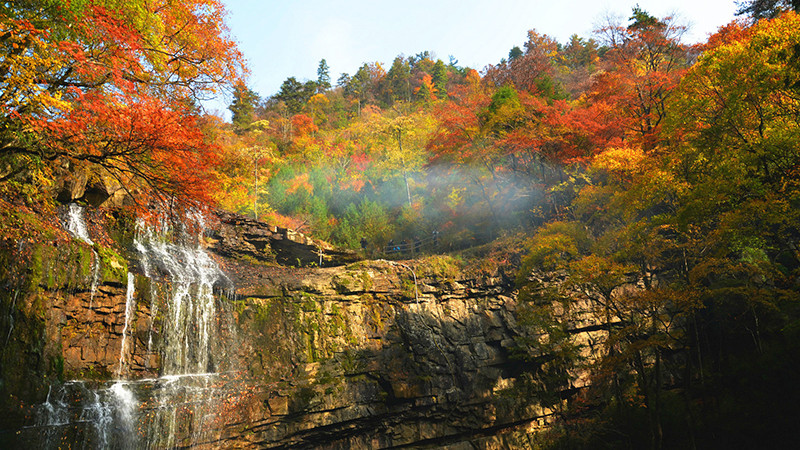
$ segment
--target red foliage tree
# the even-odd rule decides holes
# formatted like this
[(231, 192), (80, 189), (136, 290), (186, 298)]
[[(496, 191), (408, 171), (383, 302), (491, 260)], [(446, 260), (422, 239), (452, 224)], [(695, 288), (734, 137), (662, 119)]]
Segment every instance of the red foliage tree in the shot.
[[(692, 49), (682, 44), (679, 39), (686, 28), (675, 24), (672, 18), (657, 19), (635, 6), (629, 27), (613, 24), (603, 27), (600, 31), (605, 34), (607, 43), (611, 47), (604, 58), (605, 71), (598, 76), (587, 98), (595, 110), (595, 116), (599, 118), (605, 115), (606, 124), (616, 123), (624, 129), (626, 137), (646, 150), (653, 150), (658, 144), (660, 131), (667, 113), (667, 101), (689, 64)], [(607, 134), (610, 126), (604, 125), (597, 128)]]
[[(38, 2), (23, 0), (6, 5), (0, 44), (16, 49), (29, 59), (2, 59), (10, 69), (0, 74), (0, 83), (15, 83), (15, 97), (4, 100), (0, 120), (4, 126), (0, 133), (0, 157), (11, 166), (21, 166), (19, 155), (27, 155), (60, 167), (66, 162), (75, 165), (99, 168), (101, 172), (117, 179), (126, 188), (140, 191), (139, 199), (146, 195), (195, 202), (207, 200), (205, 169), (215, 162), (215, 150), (204, 141), (196, 122), (196, 100), (212, 94), (222, 84), (235, 82), (243, 71), (243, 61), (224, 25), (224, 9), (218, 0), (112, 2), (100, 0), (81, 2)], [(17, 168), (3, 174), (5, 180), (25, 169)], [(34, 66), (36, 76), (23, 77), (30, 72)]]

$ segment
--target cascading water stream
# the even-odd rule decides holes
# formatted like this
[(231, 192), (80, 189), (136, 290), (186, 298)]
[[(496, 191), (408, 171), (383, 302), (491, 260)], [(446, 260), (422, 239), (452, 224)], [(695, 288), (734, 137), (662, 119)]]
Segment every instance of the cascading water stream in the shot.
[(116, 375), (119, 379), (123, 376), (126, 369), (127, 361), (128, 347), (127, 343), (131, 319), (133, 314), (135, 287), (135, 277), (133, 273), (129, 272), (127, 274), (126, 303), (125, 304), (125, 316), (121, 339), (119, 363)]
[[(209, 425), (217, 416), (215, 412), (222, 394), (215, 386), (226, 381), (227, 373), (216, 372), (225, 357), (211, 350), (221, 346), (217, 341), (217, 300), (214, 287), (231, 287), (231, 282), (199, 244), (199, 239), (192, 240), (163, 226), (161, 232), (139, 221), (134, 246), (141, 274), (128, 273), (123, 325), (120, 340), (119, 361), (113, 381), (101, 383), (77, 380), (51, 386), (46, 402), (38, 407), (37, 422), (32, 428), (42, 428), (46, 431), (37, 435), (47, 449), (63, 442), (72, 442), (81, 448), (170, 448), (189, 445), (206, 438), (211, 431)], [(154, 333), (160, 358), (160, 376), (156, 378), (132, 379), (154, 349)], [(91, 243), (83, 221), (82, 208), (70, 206), (66, 228), (78, 238)], [(149, 283), (150, 309), (145, 328), (141, 326), (141, 308), (137, 302), (136, 286)], [(141, 341), (142, 330), (148, 332), (146, 343)], [(137, 284), (137, 278), (147, 280)]]
[[(148, 405), (145, 426), (152, 440), (149, 444), (156, 448), (176, 446), (175, 438), (180, 429), (189, 430), (196, 438), (203, 433), (203, 418), (208, 414), (207, 407), (213, 395), (209, 385), (217, 375), (214, 371), (218, 363), (213, 360), (210, 349), (215, 338), (216, 310), (214, 291), (214, 284), (231, 283), (213, 261), (199, 246), (180, 245), (167, 240), (155, 230), (139, 225), (140, 232), (135, 242), (143, 273), (154, 279), (163, 278), (170, 281), (162, 306), (163, 315), (161, 352), (162, 358), (162, 376), (155, 382), (161, 393), (153, 398), (153, 404)], [(148, 338), (148, 345), (152, 345), (151, 334)]]
[(94, 244), (89, 236), (84, 217), (84, 208), (72, 202), (68, 207), (66, 228), (73, 235), (90, 245)]
[[(74, 236), (79, 239), (92, 246), (95, 244), (90, 238), (84, 217), (84, 208), (74, 203), (70, 203), (67, 211), (65, 228)], [(93, 261), (89, 308), (90, 313), (93, 308), (93, 303), (99, 280), (100, 260), (98, 253), (92, 248)]]

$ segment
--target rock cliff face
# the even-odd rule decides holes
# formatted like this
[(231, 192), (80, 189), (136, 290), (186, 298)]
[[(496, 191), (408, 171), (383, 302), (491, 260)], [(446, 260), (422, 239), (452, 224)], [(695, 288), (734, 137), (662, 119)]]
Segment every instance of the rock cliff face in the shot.
[[(245, 219), (223, 214), (218, 227), (205, 238), (206, 246), (233, 284), (216, 290), (215, 339), (207, 345), (210, 355), (207, 369), (218, 377), (204, 387), (214, 392), (203, 400), (213, 404), (201, 425), (175, 430), (174, 445), (202, 447), (283, 448), (377, 448), (415, 446), (514, 445), (515, 435), (547, 424), (553, 413), (531, 399), (513, 395), (514, 380), (526, 367), (513, 355), (521, 338), (531, 338), (517, 320), (517, 300), (513, 284), (500, 271), (467, 273), (445, 256), (413, 262), (371, 261), (351, 262), (355, 254), (324, 249), (336, 267), (304, 268), (275, 265), (275, 257), (304, 260), (319, 243)], [(20, 444), (41, 431), (35, 424), (36, 405), (44, 403), (57, 379), (109, 380), (119, 376), (124, 352), (124, 379), (146, 381), (163, 374), (167, 335), (163, 332), (165, 309), (152, 299), (163, 286), (144, 276), (142, 265), (131, 260), (129, 280), (124, 280), (123, 271), (105, 272), (93, 283), (88, 245), (71, 243), (84, 262), (76, 283), (40, 284), (35, 294), (21, 292), (18, 302), (8, 305), (17, 327), (4, 325), (2, 332), (14, 348), (25, 348), (20, 356), (3, 355), (3, 396), (9, 412), (1, 442)], [(586, 322), (573, 330), (591, 340), (600, 339), (598, 325)], [(137, 395), (149, 395), (150, 385)]]
[(302, 234), (289, 229), (274, 226), (235, 214), (221, 212), (217, 214), (219, 222), (207, 238), (207, 244), (222, 258), (245, 260), (263, 263), (273, 262), (285, 266), (336, 266), (360, 260), (356, 252), (338, 249), (323, 241), (316, 241)]
[(526, 399), (515, 399), (502, 394), (519, 369), (510, 355), (520, 332), (513, 317), (516, 305), (511, 286), (498, 277), (449, 277), (420, 266), (416, 268), (386, 261), (369, 261), (336, 268), (292, 271), (250, 267), (247, 278), (236, 280), (240, 352), (250, 382), (263, 381), (237, 412), (245, 415), (220, 436), (239, 445), (265, 447), (381, 448), (408, 445), (440, 445), (484, 439), (508, 428), (537, 424), (545, 421), (550, 412), (528, 405)]

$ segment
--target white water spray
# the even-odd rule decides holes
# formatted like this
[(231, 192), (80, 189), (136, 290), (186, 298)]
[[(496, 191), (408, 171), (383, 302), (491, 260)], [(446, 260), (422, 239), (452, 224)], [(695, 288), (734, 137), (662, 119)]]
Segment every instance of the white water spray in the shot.
[(119, 364), (117, 371), (117, 378), (121, 378), (123, 376), (123, 372), (127, 367), (127, 354), (131, 352), (128, 351), (127, 338), (129, 333), (130, 323), (133, 314), (135, 287), (135, 278), (134, 273), (128, 272), (127, 277), (126, 299), (124, 324), (122, 332), (120, 349)]
[(89, 236), (84, 217), (84, 208), (74, 203), (70, 203), (67, 215), (67, 222), (66, 227), (69, 232), (78, 238), (90, 245), (94, 244)]
[[(75, 237), (92, 246), (95, 245), (89, 235), (84, 215), (84, 207), (78, 205), (74, 203), (70, 203), (67, 211), (65, 228)], [(91, 285), (90, 292), (89, 311), (91, 312), (93, 308), (93, 301), (99, 281), (100, 261), (99, 254), (92, 248), (93, 261)]]
[[(224, 356), (211, 350), (218, 347), (217, 329), (219, 325), (214, 288), (232, 286), (230, 281), (201, 247), (197, 238), (192, 245), (180, 242), (192, 241), (179, 231), (159, 231), (138, 222), (134, 246), (141, 273), (150, 283), (149, 291), (151, 302), (146, 356), (157, 350), (160, 355), (160, 377), (136, 380), (130, 379), (136, 369), (134, 356), (144, 352), (135, 338), (136, 302), (136, 274), (128, 272), (124, 319), (120, 343), (119, 362), (114, 374), (115, 380), (104, 383), (73, 381), (52, 387), (53, 394), (39, 407), (38, 421), (31, 431), (47, 430), (48, 435), (43, 437), (46, 448), (54, 446), (69, 432), (80, 448), (172, 448), (205, 441), (213, 431), (210, 425), (218, 417), (217, 410), (225, 393), (215, 387), (230, 374), (216, 372), (220, 364), (225, 365)], [(66, 228), (77, 237), (89, 243), (81, 207), (70, 207)]]

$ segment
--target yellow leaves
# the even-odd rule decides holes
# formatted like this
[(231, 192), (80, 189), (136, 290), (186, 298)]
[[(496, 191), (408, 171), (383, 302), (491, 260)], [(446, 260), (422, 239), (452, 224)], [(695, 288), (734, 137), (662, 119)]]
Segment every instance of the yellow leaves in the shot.
[(217, 172), (215, 183), (218, 188), (212, 194), (213, 199), (219, 207), (225, 210), (241, 213), (245, 213), (251, 209), (253, 203), (251, 194), (248, 188), (250, 183), (246, 183), (247, 180), (243, 180), (229, 176), (223, 172)]
[(540, 229), (532, 239), (527, 244), (529, 253), (523, 261), (523, 269), (519, 272), (527, 274), (533, 269), (556, 270), (564, 268), (572, 261), (579, 258), (586, 249), (587, 239), (586, 231), (579, 222), (551, 222)]
[(256, 132), (260, 133), (265, 131), (269, 129), (270, 124), (268, 120), (257, 120), (259, 121), (252, 122), (249, 126), (250, 129)]
[(571, 274), (575, 281), (579, 283), (584, 283), (593, 285), (603, 293), (609, 295), (616, 287), (620, 286), (628, 281), (626, 274), (635, 272), (632, 266), (618, 263), (609, 258), (600, 256), (596, 254), (592, 254), (571, 262), (569, 265)]
[(33, 111), (47, 110), (52, 111), (68, 109), (68, 102), (62, 101), (62, 92), (49, 90), (47, 84), (43, 82), (43, 75), (63, 68), (64, 64), (58, 48), (44, 39), (45, 33), (35, 30), (27, 21), (7, 20), (0, 25), (0, 33), (6, 34), (5, 45), (11, 44), (11, 48), (0, 55), (0, 64), (3, 68), (1, 82), (4, 90), (0, 94), (0, 104), (7, 111), (26, 109)]
[(626, 173), (637, 171), (641, 163), (645, 158), (645, 152), (640, 148), (623, 147), (621, 148), (611, 148), (601, 153), (595, 157), (592, 166), (593, 168), (605, 170), (620, 177)]
[(447, 197), (447, 201), (446, 203), (449, 208), (454, 211), (457, 211), (463, 201), (463, 195), (466, 191), (466, 187), (452, 187), (450, 192)]
[(322, 111), (330, 105), (330, 101), (325, 94), (318, 93), (312, 96), (309, 100), (307, 106), (312, 112)]

